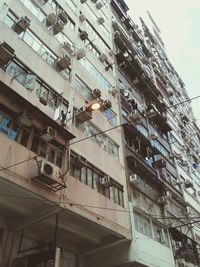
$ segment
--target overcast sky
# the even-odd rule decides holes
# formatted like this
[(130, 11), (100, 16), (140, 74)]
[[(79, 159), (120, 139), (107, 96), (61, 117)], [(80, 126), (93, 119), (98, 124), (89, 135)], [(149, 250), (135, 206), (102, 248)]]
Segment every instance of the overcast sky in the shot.
[[(129, 14), (133, 19), (139, 17), (137, 16), (145, 17), (146, 11), (149, 11), (156, 22), (162, 33), (161, 36), (164, 42), (170, 60), (186, 85), (186, 88), (190, 97), (200, 95), (200, 23), (200, 0), (170, 0), (166, 1), (162, 0), (125, 0), (130, 9)], [(200, 126), (200, 98), (193, 101), (192, 104), (197, 122)]]

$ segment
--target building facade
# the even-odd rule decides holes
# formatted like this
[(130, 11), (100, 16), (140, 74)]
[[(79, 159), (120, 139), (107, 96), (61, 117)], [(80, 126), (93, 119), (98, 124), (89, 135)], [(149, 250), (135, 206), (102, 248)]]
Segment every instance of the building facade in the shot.
[[(170, 267), (200, 266), (199, 252), (200, 232), (199, 213), (200, 190), (199, 185), (200, 131), (195, 122), (185, 85), (167, 57), (159, 29), (152, 17), (148, 14), (151, 27), (141, 18), (140, 28), (128, 15), (128, 5), (122, 0), (99, 1), (95, 0), (4, 0), (0, 4), (0, 185), (0, 267), (11, 267), (53, 266), (58, 267), (88, 267), (92, 266), (119, 267), (127, 266)], [(94, 110), (94, 103), (99, 110)]]

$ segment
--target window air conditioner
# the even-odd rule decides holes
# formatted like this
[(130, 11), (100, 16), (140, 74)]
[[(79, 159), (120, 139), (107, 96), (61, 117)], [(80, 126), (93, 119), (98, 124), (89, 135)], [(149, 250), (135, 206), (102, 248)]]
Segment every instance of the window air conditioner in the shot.
[(134, 184), (138, 184), (140, 180), (138, 175), (134, 174), (135, 175), (130, 175), (129, 177), (129, 181)]
[(62, 46), (71, 56), (73, 54), (74, 50), (71, 44), (67, 42), (64, 42)]
[(187, 206), (186, 209), (186, 213), (187, 215), (191, 215), (192, 214), (192, 210), (190, 206)]
[(47, 186), (53, 188), (51, 189), (55, 189), (59, 188), (57, 187), (58, 185), (61, 186), (61, 184), (59, 180), (60, 174), (60, 168), (47, 161), (43, 159), (44, 160), (39, 161), (38, 164), (38, 172), (36, 176), (31, 178), (34, 180), (36, 180), (41, 183), (46, 185)]
[(153, 166), (155, 169), (159, 169), (166, 168), (167, 165), (165, 160), (164, 159), (161, 159), (157, 160), (153, 162)]
[(86, 20), (86, 16), (82, 14), (79, 15), (79, 19), (82, 23), (83, 22)]
[(98, 2), (97, 4), (96, 2), (96, 7), (97, 9), (101, 9), (103, 6), (104, 5), (100, 2)]
[(61, 71), (66, 68), (70, 66), (71, 64), (71, 57), (68, 55), (66, 53), (63, 57), (59, 58), (56, 64), (57, 67), (59, 71)]
[(185, 188), (192, 188), (193, 187), (193, 183), (190, 179), (186, 179), (185, 182)]
[(102, 63), (106, 61), (107, 59), (106, 55), (102, 53), (99, 58)]
[(168, 199), (172, 199), (172, 193), (170, 191), (166, 191), (165, 193), (165, 197)]
[(130, 120), (131, 119), (133, 123), (137, 124), (141, 123), (141, 117), (140, 113), (136, 110), (132, 111), (129, 115)]
[(170, 159), (176, 159), (178, 156), (176, 152), (172, 152), (169, 156)]
[(105, 21), (106, 20), (102, 17), (99, 17), (98, 20), (98, 22), (100, 25), (104, 23)]
[(79, 49), (77, 53), (77, 59), (79, 60), (86, 56), (86, 51), (83, 49)]
[(22, 112), (18, 118), (19, 123), (22, 125), (24, 125), (28, 127), (32, 126), (33, 119), (33, 115), (30, 113), (26, 111), (23, 112), (23, 114)]
[(167, 204), (166, 197), (162, 196), (163, 197), (159, 197), (157, 200), (157, 203), (160, 204), (164, 205)]
[(111, 56), (115, 56), (116, 55), (116, 51), (114, 49), (110, 49), (109, 52), (110, 57)]
[(179, 241), (174, 243), (176, 244), (174, 245), (175, 249), (178, 249), (182, 248), (182, 242)]
[(54, 25), (57, 19), (57, 16), (55, 14), (51, 13), (47, 15), (46, 20), (46, 26), (50, 27), (51, 25), (52, 27), (53, 23)]
[(62, 20), (61, 19), (57, 19), (54, 25), (53, 26), (53, 34), (55, 35), (60, 32), (64, 29), (64, 24)]
[(179, 178), (174, 181), (174, 185), (179, 185), (183, 184), (183, 180)]
[(101, 97), (101, 91), (100, 90), (96, 88), (96, 90), (95, 88), (92, 92), (92, 95), (93, 99), (96, 99)]
[(49, 125), (43, 132), (41, 135), (41, 139), (47, 142), (49, 142), (54, 139), (55, 139), (57, 135), (57, 131), (51, 127)]
[(112, 104), (110, 100), (104, 100), (103, 103), (103, 108), (104, 110), (109, 109), (112, 107)]
[(0, 44), (0, 66), (2, 66), (8, 63), (14, 56), (14, 52), (15, 52), (13, 48), (9, 46), (6, 42), (4, 42)]
[(19, 19), (13, 27), (14, 31), (19, 34), (27, 29), (30, 25), (30, 19), (27, 17), (26, 16), (19, 18)]
[(84, 40), (88, 39), (88, 33), (86, 31), (82, 31), (81, 33), (80, 31), (80, 38), (82, 41), (86, 41)]
[(66, 13), (65, 14), (64, 10), (61, 10), (58, 15), (58, 16), (62, 21), (65, 25), (68, 21), (68, 17)]
[(113, 21), (112, 24), (113, 27), (116, 31), (120, 29), (119, 23), (117, 21)]
[(150, 141), (153, 140), (157, 140), (158, 138), (158, 134), (156, 133), (152, 133), (154, 134), (149, 134), (148, 138)]
[(91, 2), (95, 4), (98, 0), (91, 0)]
[(105, 186), (109, 186), (111, 182), (111, 178), (109, 176), (105, 176), (101, 178), (101, 184)]
[(82, 123), (86, 121), (88, 121), (92, 119), (92, 112), (86, 111), (86, 110), (84, 111), (79, 111), (76, 116), (76, 121), (80, 123)]

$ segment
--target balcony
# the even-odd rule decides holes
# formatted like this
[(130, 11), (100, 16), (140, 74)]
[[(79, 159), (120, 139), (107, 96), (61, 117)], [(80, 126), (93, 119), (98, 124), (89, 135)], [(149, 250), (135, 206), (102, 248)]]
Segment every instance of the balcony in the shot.
[(147, 161), (144, 160), (137, 152), (133, 150), (128, 146), (126, 146), (125, 149), (125, 156), (127, 160), (128, 166), (129, 169), (140, 176), (146, 176), (157, 182), (158, 182), (157, 174), (156, 170), (151, 167), (150, 164), (148, 165)]
[(112, 6), (119, 16), (119, 17), (123, 17), (127, 15), (126, 14), (129, 9), (124, 0), (121, 1), (117, 0), (112, 0), (111, 3)]
[[(49, 240), (51, 233), (54, 233), (55, 221), (51, 216), (62, 210), (62, 212), (59, 216), (58, 237), (58, 241), (69, 242), (71, 240), (79, 247), (82, 252), (114, 242), (125, 237), (129, 239), (129, 221), (125, 209), (91, 188), (82, 183), (77, 179), (73, 177), (68, 177), (67, 182), (67, 186), (65, 198), (60, 202), (61, 193), (57, 192), (53, 192), (43, 185), (40, 185), (31, 178), (37, 173), (38, 167), (37, 161), (33, 158), (35, 154), (23, 146), (10, 139), (5, 134), (0, 134), (0, 144), (1, 148), (5, 153), (1, 156), (0, 161), (1, 174), (0, 181), (1, 194), (7, 195), (4, 199), (0, 201), (0, 210), (3, 212), (6, 219), (14, 216), (15, 220), (8, 220), (8, 227), (10, 230), (21, 229), (29, 224), (32, 225), (32, 220), (37, 219), (39, 215), (45, 218), (37, 224), (33, 224), (33, 228), (41, 233), (41, 241)], [(8, 167), (24, 160), (23, 164), (18, 164), (10, 168)], [(120, 210), (123, 212), (115, 212), (115, 210)], [(47, 215), (48, 213), (52, 215), (49, 217)], [(9, 195), (16, 196), (11, 198)]]
[(168, 132), (172, 130), (171, 126), (168, 122), (167, 115), (164, 113), (159, 111), (155, 106), (156, 105), (150, 105), (147, 110), (146, 113), (147, 117), (161, 129), (163, 133), (164, 133)]

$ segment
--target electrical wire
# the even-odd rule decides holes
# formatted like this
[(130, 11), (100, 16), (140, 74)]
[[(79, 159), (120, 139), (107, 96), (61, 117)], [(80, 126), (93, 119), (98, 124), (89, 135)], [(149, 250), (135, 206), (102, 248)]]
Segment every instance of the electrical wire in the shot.
[[(129, 213), (134, 214), (135, 212), (133, 211), (128, 210), (124, 209), (117, 209), (104, 207), (91, 205), (78, 203), (70, 201), (71, 200), (65, 201), (61, 201), (47, 200), (47, 202), (52, 202), (56, 204), (64, 204), (74, 206), (84, 207), (88, 208), (92, 208), (96, 209), (112, 211), (125, 213)], [(14, 195), (2, 193), (0, 191), (0, 196), (17, 199), (23, 199), (37, 201), (45, 201), (43, 200), (31, 197), (26, 197)], [(163, 216), (163, 217), (157, 214), (148, 214), (148, 213), (146, 214), (152, 217), (152, 218), (159, 219), (172, 219), (183, 220), (188, 218), (185, 216), (181, 217), (169, 216)], [(191, 216), (190, 219), (200, 219), (200, 216)], [(136, 211), (136, 213), (138, 209), (141, 212), (145, 212), (137, 207)]]
[(183, 104), (189, 102), (198, 98), (200, 98), (200, 95), (186, 100), (184, 101), (182, 101), (180, 102), (165, 108), (165, 110), (167, 110), (171, 108), (175, 107), (181, 104)]
[[(107, 132), (117, 128), (120, 127), (124, 126), (125, 125), (129, 123), (124, 123), (110, 128), (108, 129), (94, 134), (83, 138), (71, 143), (65, 145), (64, 144), (64, 148), (67, 148), (74, 144), (84, 141), (88, 139), (96, 136)], [(34, 159), (36, 160), (36, 159), (41, 156), (36, 156), (29, 158), (25, 160), (23, 160), (14, 164), (10, 165), (6, 167), (1, 168), (0, 171), (2, 171), (13, 167), (21, 164)], [(50, 153), (54, 152), (58, 150), (60, 150), (60, 146), (59, 147), (52, 150), (47, 151), (46, 154), (46, 155)], [(63, 146), (63, 145), (61, 145), (62, 148)]]

